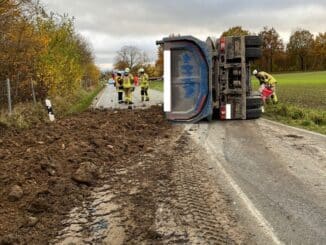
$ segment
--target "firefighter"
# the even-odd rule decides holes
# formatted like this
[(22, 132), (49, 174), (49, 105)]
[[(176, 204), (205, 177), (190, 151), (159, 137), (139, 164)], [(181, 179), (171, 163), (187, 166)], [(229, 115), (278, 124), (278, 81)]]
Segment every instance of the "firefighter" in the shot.
[(273, 91), (273, 93), (271, 96), (273, 103), (277, 104), (278, 100), (276, 93), (276, 84), (277, 82), (275, 78), (266, 72), (262, 71), (258, 72), (259, 71), (255, 70), (254, 69), (253, 74), (260, 82), (260, 85), (265, 84), (265, 86)]
[(121, 72), (117, 72), (117, 75), (115, 77), (115, 86), (118, 93), (118, 102), (119, 104), (123, 103), (123, 91), (124, 93), (123, 86), (123, 80), (121, 74), (122, 76)]
[(132, 74), (130, 74), (130, 69), (128, 68), (126, 68), (124, 73), (123, 80), (123, 86), (125, 97), (125, 103), (128, 104), (133, 104), (132, 99), (132, 94), (134, 87), (134, 83)]
[(139, 74), (139, 79), (141, 90), (141, 101), (145, 101), (143, 100), (149, 101), (148, 88), (149, 90), (149, 78), (147, 74), (145, 73), (144, 68), (140, 68), (138, 72)]

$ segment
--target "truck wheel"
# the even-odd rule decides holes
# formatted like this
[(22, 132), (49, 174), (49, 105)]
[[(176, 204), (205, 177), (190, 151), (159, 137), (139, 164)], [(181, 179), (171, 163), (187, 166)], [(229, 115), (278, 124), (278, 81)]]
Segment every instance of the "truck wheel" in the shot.
[(260, 47), (262, 45), (262, 41), (260, 37), (258, 36), (245, 36), (245, 41), (246, 47)]
[(251, 96), (253, 97), (248, 97), (246, 102), (247, 104), (246, 108), (249, 109), (256, 109), (261, 107), (262, 105), (262, 100), (260, 96), (253, 96), (255, 97)]
[(246, 58), (253, 59), (261, 58), (262, 54), (262, 52), (261, 48), (253, 47), (247, 47), (246, 50)]
[(262, 113), (261, 106), (260, 108), (254, 109), (247, 109), (246, 115), (247, 119), (256, 119), (261, 117)]

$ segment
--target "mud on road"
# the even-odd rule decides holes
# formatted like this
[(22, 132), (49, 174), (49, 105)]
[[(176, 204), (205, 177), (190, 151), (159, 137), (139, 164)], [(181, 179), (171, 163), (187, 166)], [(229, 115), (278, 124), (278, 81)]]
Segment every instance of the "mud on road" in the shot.
[(86, 112), (82, 114), (61, 120), (53, 124), (38, 125), (31, 129), (22, 131), (5, 130), (0, 142), (0, 244), (141, 244), (155, 244), (196, 243), (207, 244), (225, 243), (232, 244), (250, 241), (250, 235), (241, 228), (233, 211), (230, 198), (210, 182), (209, 168), (201, 154), (201, 149), (193, 143), (181, 126), (172, 126), (166, 122), (159, 106), (144, 110), (135, 111), (117, 110)]

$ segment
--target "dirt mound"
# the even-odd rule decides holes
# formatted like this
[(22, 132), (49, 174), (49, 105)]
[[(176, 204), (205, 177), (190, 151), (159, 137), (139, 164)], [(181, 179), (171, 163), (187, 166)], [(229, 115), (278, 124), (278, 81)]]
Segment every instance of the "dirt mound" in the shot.
[(49, 124), (38, 125), (33, 128), (24, 131), (6, 130), (1, 130), (0, 151), (0, 244), (24, 243), (29, 244), (44, 244), (56, 235), (56, 231), (62, 230), (63, 226), (61, 222), (73, 207), (77, 207), (92, 194), (90, 186), (100, 185), (109, 170), (116, 164), (124, 162), (141, 151), (150, 152), (153, 146), (153, 140), (164, 136), (170, 126), (164, 119), (161, 107), (153, 107), (147, 110), (131, 111), (123, 110), (119, 111), (99, 111), (87, 112)]

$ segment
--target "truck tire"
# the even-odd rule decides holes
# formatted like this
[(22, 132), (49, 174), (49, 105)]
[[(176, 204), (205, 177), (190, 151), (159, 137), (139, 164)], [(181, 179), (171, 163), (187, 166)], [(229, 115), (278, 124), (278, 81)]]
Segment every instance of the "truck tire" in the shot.
[(252, 109), (247, 109), (246, 116), (247, 119), (257, 119), (261, 117), (262, 113), (261, 106), (260, 108)]
[(261, 48), (255, 47), (247, 47), (246, 50), (246, 58), (249, 59), (254, 59), (261, 58), (262, 54), (262, 52)]
[(246, 47), (260, 47), (262, 45), (262, 41), (260, 37), (258, 36), (245, 36), (245, 41)]
[(262, 105), (262, 100), (260, 96), (256, 96), (252, 97), (247, 97), (247, 102), (246, 100), (247, 105), (246, 107), (248, 109), (246, 110), (251, 109), (256, 109), (261, 107)]

